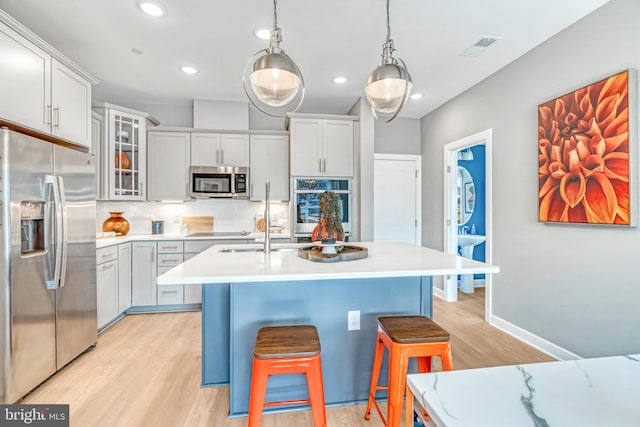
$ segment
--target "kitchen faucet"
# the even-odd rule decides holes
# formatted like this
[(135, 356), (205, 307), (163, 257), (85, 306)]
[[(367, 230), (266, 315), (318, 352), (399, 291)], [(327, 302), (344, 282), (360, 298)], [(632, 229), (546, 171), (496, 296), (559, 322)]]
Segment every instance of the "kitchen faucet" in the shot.
[(263, 252), (266, 253), (270, 253), (271, 249), (270, 232), (270, 182), (265, 182), (265, 209), (264, 213), (265, 229), (264, 243)]

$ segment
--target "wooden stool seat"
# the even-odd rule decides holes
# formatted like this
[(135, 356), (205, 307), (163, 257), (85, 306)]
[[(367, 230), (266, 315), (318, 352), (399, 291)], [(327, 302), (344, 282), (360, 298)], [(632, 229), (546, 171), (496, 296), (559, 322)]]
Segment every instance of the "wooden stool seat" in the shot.
[[(453, 370), (450, 343), (450, 334), (426, 316), (388, 316), (378, 318), (378, 333), (367, 407), (365, 414), (365, 419), (370, 420), (372, 405), (375, 407), (385, 426), (390, 427), (400, 427), (407, 372), (410, 358), (417, 358), (419, 372), (431, 372), (431, 356), (437, 356), (441, 358), (443, 370)], [(385, 349), (389, 350), (388, 386), (378, 386), (378, 380)], [(386, 420), (375, 398), (375, 393), (379, 390), (388, 390), (388, 409)], [(408, 419), (414, 414), (406, 414)]]
[(422, 316), (395, 316), (391, 317), (380, 317), (378, 320), (380, 326), (394, 342), (404, 343), (448, 341), (450, 337), (449, 333), (443, 329), (429, 318)]
[[(248, 427), (260, 427), (264, 406), (287, 405), (310, 403), (315, 427), (326, 427), (326, 418), (324, 398), (320, 352), (320, 343), (316, 328), (310, 325), (298, 325), (294, 326), (262, 327), (258, 332), (254, 349), (248, 417)], [(267, 384), (269, 376), (281, 374), (302, 374), (306, 376), (309, 395), (309, 399), (269, 402), (265, 402)]]
[(320, 353), (320, 343), (316, 328), (309, 325), (297, 325), (295, 326), (265, 327), (259, 330), (254, 349), (254, 356), (260, 358), (288, 357), (295, 356), (312, 356)]

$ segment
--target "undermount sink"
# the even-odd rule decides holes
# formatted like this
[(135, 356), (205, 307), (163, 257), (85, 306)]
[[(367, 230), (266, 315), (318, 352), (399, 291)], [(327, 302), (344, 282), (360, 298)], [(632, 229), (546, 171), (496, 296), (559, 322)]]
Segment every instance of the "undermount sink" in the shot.
[(481, 243), (486, 240), (486, 236), (481, 235), (465, 234), (458, 234), (458, 245), (461, 247), (470, 246), (472, 247)]
[[(231, 247), (227, 248), (223, 248), (218, 252), (224, 253), (247, 252), (262, 252), (264, 251), (262, 247), (258, 248), (236, 248)], [(299, 249), (296, 247), (279, 247), (273, 248), (272, 246), (271, 251), (274, 252), (278, 251), (279, 252), (297, 251)]]

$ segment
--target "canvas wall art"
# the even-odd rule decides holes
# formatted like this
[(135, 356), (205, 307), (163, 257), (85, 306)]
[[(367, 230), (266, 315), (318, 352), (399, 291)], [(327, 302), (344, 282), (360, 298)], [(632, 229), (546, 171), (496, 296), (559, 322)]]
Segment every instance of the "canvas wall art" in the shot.
[(636, 173), (637, 165), (635, 159), (637, 144), (635, 129), (637, 125), (636, 94), (636, 74), (634, 70), (627, 70), (539, 105), (538, 110), (539, 180), (539, 221), (546, 222), (600, 224), (635, 225), (637, 210), (633, 203), (636, 199)]

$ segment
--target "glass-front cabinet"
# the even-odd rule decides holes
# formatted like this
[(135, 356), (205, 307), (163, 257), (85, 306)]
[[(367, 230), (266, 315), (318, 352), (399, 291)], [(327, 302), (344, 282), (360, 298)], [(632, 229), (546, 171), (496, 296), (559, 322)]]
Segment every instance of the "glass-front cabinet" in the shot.
[(110, 174), (109, 181), (109, 199), (114, 200), (128, 199), (135, 200), (146, 200), (145, 190), (146, 164), (146, 156), (145, 123), (144, 118), (133, 115), (111, 110), (109, 120), (111, 138), (109, 142), (110, 150), (108, 157)]
[(147, 153), (146, 128), (147, 124), (156, 125), (160, 123), (154, 118), (146, 113), (106, 103), (94, 103), (93, 110), (103, 118), (102, 134), (99, 139), (98, 162), (100, 169), (97, 174), (99, 200), (146, 200), (147, 185), (146, 180)]

